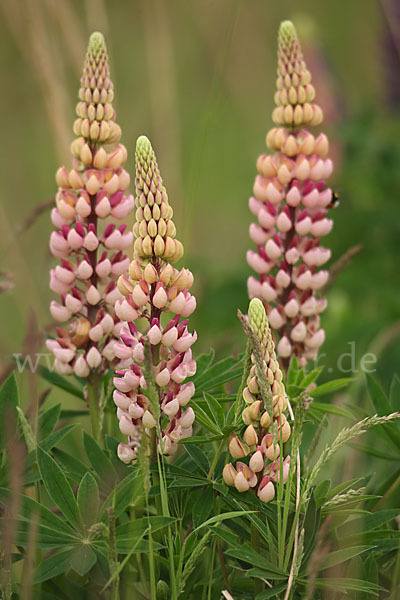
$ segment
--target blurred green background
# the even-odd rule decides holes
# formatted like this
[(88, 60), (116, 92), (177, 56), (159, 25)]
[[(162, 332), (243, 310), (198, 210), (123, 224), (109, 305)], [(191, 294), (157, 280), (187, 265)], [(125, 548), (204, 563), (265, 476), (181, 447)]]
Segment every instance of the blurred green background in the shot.
[(265, 149), (265, 135), (271, 126), (276, 70), (276, 35), (280, 21), (289, 18), (296, 24), (317, 92), (317, 98), (327, 114), (321, 129), (329, 135), (337, 168), (331, 183), (341, 196), (341, 206), (334, 211), (335, 226), (327, 241), (335, 261), (353, 245), (364, 245), (329, 292), (329, 306), (322, 319), (328, 337), (323, 349), (328, 370), (338, 376), (338, 358), (354, 340), (357, 366), (364, 352), (374, 352), (378, 355), (377, 373), (386, 388), (400, 360), (399, 240), (400, 228), (400, 180), (399, 47), (392, 42), (400, 33), (392, 12), (397, 2), (362, 0), (348, 2), (237, 0), (136, 0), (129, 2), (82, 0), (2, 0), (0, 25), (1, 115), (3, 157), (0, 163), (0, 268), (11, 274), (15, 286), (0, 295), (1, 326), (0, 369), (6, 368), (10, 355), (20, 351), (31, 314), (36, 315), (39, 329), (52, 324), (48, 309), (52, 295), (48, 288), (48, 270), (53, 261), (47, 246), (51, 228), (48, 209), (23, 231), (24, 221), (37, 206), (52, 199), (56, 189), (54, 174), (60, 164), (70, 165), (69, 147), (80, 73), (88, 36), (95, 29), (106, 35), (115, 89), (115, 106), (129, 155), (127, 166), (133, 179), (135, 140), (142, 133), (151, 137), (175, 213), (178, 233), (186, 248), (183, 264), (195, 272), (198, 309), (191, 320), (199, 335), (197, 353), (216, 346), (218, 354), (241, 351), (244, 341), (236, 313), (238, 307), (245, 311), (247, 303), (246, 280), (250, 272), (245, 260), (251, 216), (247, 204), (256, 171), (255, 160)]

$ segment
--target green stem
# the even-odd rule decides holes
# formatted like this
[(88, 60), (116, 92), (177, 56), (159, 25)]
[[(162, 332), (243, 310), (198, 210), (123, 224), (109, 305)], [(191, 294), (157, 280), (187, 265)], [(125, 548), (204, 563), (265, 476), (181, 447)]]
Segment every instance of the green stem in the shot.
[(119, 574), (118, 554), (117, 550), (115, 530), (115, 516), (114, 512), (113, 507), (110, 506), (107, 511), (108, 513), (109, 533), (110, 531), (109, 540), (109, 546), (110, 562), (111, 572), (117, 572), (117, 574), (114, 578), (111, 584), (111, 593), (110, 600), (119, 600), (119, 583), (120, 579)]
[(99, 403), (100, 393), (100, 381), (98, 376), (94, 374), (88, 381), (86, 388), (87, 401), (88, 401), (93, 437), (97, 443), (101, 443), (100, 436), (101, 438), (100, 421), (100, 407)]
[[(260, 541), (259, 532), (257, 528), (253, 522), (251, 524), (251, 544), (253, 548), (256, 552), (258, 554), (260, 554)], [(263, 591), (263, 583), (260, 579), (256, 578), (255, 579), (255, 595), (256, 595)]]
[(207, 476), (207, 480), (211, 480), (213, 474), (223, 450), (226, 442), (226, 441), (224, 437), (221, 441), (213, 460), (212, 464), (211, 464), (209, 472)]

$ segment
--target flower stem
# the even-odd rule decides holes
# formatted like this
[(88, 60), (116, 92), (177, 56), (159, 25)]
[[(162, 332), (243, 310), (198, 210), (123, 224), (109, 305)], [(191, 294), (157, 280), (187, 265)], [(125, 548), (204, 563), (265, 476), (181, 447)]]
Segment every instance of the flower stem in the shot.
[(99, 403), (100, 393), (100, 379), (97, 374), (93, 374), (88, 381), (86, 388), (86, 392), (87, 400), (89, 408), (92, 430), (93, 437), (97, 443), (101, 442), (100, 414), (100, 407)]

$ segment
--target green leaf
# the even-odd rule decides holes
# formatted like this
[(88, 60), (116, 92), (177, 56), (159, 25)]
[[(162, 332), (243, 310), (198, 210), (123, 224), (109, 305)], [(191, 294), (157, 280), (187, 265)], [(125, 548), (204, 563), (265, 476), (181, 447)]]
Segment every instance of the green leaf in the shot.
[(203, 450), (198, 447), (194, 445), (190, 445), (185, 449), (193, 461), (200, 469), (206, 476), (210, 469), (209, 461), (206, 455)]
[(330, 480), (324, 480), (315, 488), (314, 493), (315, 500), (317, 508), (319, 508), (326, 500), (326, 495), (328, 494), (330, 487), (331, 483)]
[(338, 529), (338, 537), (345, 536), (362, 531), (367, 531), (375, 529), (397, 517), (399, 515), (400, 509), (386, 509), (354, 519), (354, 520), (342, 526)]
[(321, 570), (337, 565), (350, 559), (374, 547), (374, 546), (365, 545), (363, 546), (359, 546), (347, 548), (343, 548), (337, 551), (330, 553), (324, 561)]
[(370, 445), (358, 442), (356, 443), (348, 443), (347, 446), (371, 456), (385, 460), (398, 462), (400, 459), (400, 454), (393, 454), (392, 450), (384, 452), (385, 451), (380, 450), (375, 447)]
[(223, 428), (224, 424), (224, 408), (214, 396), (204, 391), (204, 399), (206, 400), (211, 418), (215, 420), (219, 427), (219, 428)]
[(94, 565), (97, 561), (97, 557), (95, 553), (91, 547), (87, 544), (78, 547), (73, 549), (72, 557), (70, 563), (71, 568), (77, 573), (81, 576), (85, 575)]
[(267, 579), (278, 580), (287, 579), (287, 574), (278, 574), (270, 570), (258, 568), (250, 568), (246, 573), (246, 577), (253, 577), (261, 579)]
[(66, 472), (68, 476), (76, 482), (80, 482), (80, 481), (87, 471), (87, 466), (79, 460), (67, 453), (55, 447), (52, 451), (53, 456), (60, 462)]
[(287, 386), (296, 384), (299, 369), (297, 357), (293, 354), (291, 358), (287, 374), (286, 381)]
[(319, 376), (324, 369), (324, 367), (319, 367), (313, 370), (304, 377), (300, 383), (301, 388), (304, 389), (308, 388)]
[(168, 487), (168, 489), (175, 489), (186, 488), (190, 489), (192, 487), (198, 487), (210, 484), (210, 482), (203, 479), (199, 479), (184, 477), (186, 478), (181, 478), (177, 480), (172, 481), (172, 482)]
[(69, 569), (70, 561), (71, 556), (73, 551), (69, 548), (56, 553), (39, 564), (38, 568), (36, 570), (35, 579), (35, 583), (39, 583), (53, 578)]
[(196, 362), (197, 366), (196, 373), (196, 380), (198, 381), (200, 378), (206, 371), (210, 366), (214, 359), (215, 355), (215, 351), (211, 347), (208, 354), (204, 353), (197, 357)]
[(241, 376), (242, 372), (242, 364), (241, 366), (242, 356), (239, 360), (233, 357), (228, 357), (216, 363), (205, 371), (200, 377), (195, 376), (191, 379), (194, 381), (196, 389), (196, 396), (200, 392), (212, 390), (225, 383), (233, 380)]
[(211, 518), (206, 521), (201, 525), (192, 531), (196, 531), (202, 528), (202, 527), (209, 526), (215, 523), (219, 523), (227, 519), (232, 519), (252, 513), (256, 512), (254, 511), (240, 510), (242, 511), (233, 511), (219, 514)]
[(400, 411), (400, 379), (396, 373), (393, 377), (390, 388), (389, 398), (392, 409), (395, 413)]
[[(391, 405), (383, 389), (372, 375), (367, 374), (367, 384), (369, 395), (372, 401), (377, 414), (381, 416), (392, 413), (392, 409)], [(396, 450), (400, 447), (400, 434), (397, 423), (390, 423), (392, 424), (382, 425), (378, 428), (384, 433), (386, 437), (394, 446)]]
[(287, 586), (287, 585), (286, 581), (285, 583), (274, 586), (262, 592), (261, 592), (256, 596), (255, 600), (267, 600), (276, 596), (285, 590)]
[(318, 411), (323, 413), (327, 413), (348, 418), (352, 420), (355, 418), (353, 413), (343, 407), (332, 404), (325, 403), (319, 402), (313, 402), (310, 406), (310, 410), (308, 412), (314, 411)]
[(226, 552), (228, 555), (248, 563), (252, 565), (261, 569), (264, 569), (278, 576), (287, 576), (286, 574), (271, 563), (261, 554), (255, 551), (248, 543), (242, 545), (238, 548), (229, 548)]
[(115, 470), (108, 456), (100, 447), (97, 443), (89, 434), (84, 431), (83, 434), (83, 443), (88, 458), (94, 470), (99, 477), (100, 483), (104, 483), (108, 488), (112, 488), (115, 486), (117, 478)]
[(5, 381), (0, 389), (0, 449), (4, 449), (6, 446), (6, 441), (7, 437), (5, 433), (6, 426), (7, 426), (9, 437), (14, 438), (14, 432), (9, 430), (10, 423), (13, 423), (13, 427), (16, 428), (17, 420), (16, 408), (18, 405), (18, 393), (16, 381), (14, 373), (12, 373)]
[[(40, 515), (40, 524), (59, 533), (62, 532), (75, 537), (75, 533), (68, 523), (64, 521), (43, 505), (26, 495), (22, 494), (19, 498), (21, 503), (20, 514), (23, 519), (30, 520), (32, 519), (35, 513)], [(11, 491), (5, 488), (0, 488), (0, 505), (5, 506), (5, 502), (9, 500)]]
[(214, 493), (212, 488), (208, 487), (203, 491), (201, 491), (196, 501), (193, 505), (192, 512), (193, 525), (195, 529), (196, 528), (206, 521), (209, 517), (212, 510), (213, 504)]
[(115, 518), (117, 518), (125, 511), (128, 506), (134, 506), (144, 498), (144, 473), (134, 469), (128, 476), (123, 479), (109, 495), (104, 502), (101, 510), (100, 517), (104, 518), (107, 507), (112, 506), (114, 507)]
[(97, 483), (92, 474), (88, 471), (83, 477), (78, 489), (77, 498), (78, 505), (83, 521), (86, 526), (89, 526), (95, 523), (99, 508), (99, 492)]
[(366, 374), (367, 382), (367, 386), (369, 395), (377, 412), (378, 415), (382, 416), (388, 414), (392, 413), (392, 408), (388, 399), (385, 393), (382, 388), (376, 380), (371, 374)]
[(61, 411), (61, 402), (42, 413), (39, 418), (39, 440), (43, 440), (47, 438), (51, 434), (59, 419)]
[(39, 447), (37, 450), (37, 456), (40, 473), (47, 492), (52, 500), (70, 522), (79, 530), (82, 524), (78, 506), (75, 499), (70, 485), (61, 469), (50, 455)]
[(209, 430), (215, 434), (223, 436), (223, 434), (221, 430), (216, 423), (212, 421), (205, 411), (200, 406), (196, 401), (192, 400), (191, 405), (194, 410), (196, 418), (196, 421), (200, 423)]
[(187, 438), (183, 438), (185, 439), (179, 441), (179, 443), (185, 445), (185, 446), (190, 444), (191, 445), (199, 444), (210, 443), (210, 441), (217, 440), (222, 438), (222, 434), (214, 437), (206, 436), (195, 436)]
[(40, 376), (44, 379), (49, 382), (53, 385), (83, 400), (84, 400), (84, 395), (82, 390), (74, 386), (70, 381), (53, 371), (51, 371), (43, 365), (39, 365), (37, 371)]
[(117, 527), (115, 533), (118, 542), (126, 541), (133, 542), (143, 534), (150, 525), (152, 534), (167, 527), (178, 520), (174, 517), (156, 516), (151, 517), (145, 517), (139, 518), (124, 524)]
[(370, 582), (366, 582), (362, 580), (347, 578), (328, 578), (320, 579), (318, 577), (315, 581), (316, 588), (343, 592), (346, 594), (350, 591), (355, 591), (368, 592), (373, 595), (378, 596), (378, 591), (385, 591), (385, 589)]
[(45, 439), (43, 441), (41, 445), (42, 449), (49, 451), (50, 450), (64, 439), (76, 426), (76, 424), (71, 424), (59, 429)]
[(313, 398), (319, 397), (338, 390), (348, 386), (348, 385), (354, 381), (354, 378), (340, 378), (323, 384), (310, 391), (309, 395)]

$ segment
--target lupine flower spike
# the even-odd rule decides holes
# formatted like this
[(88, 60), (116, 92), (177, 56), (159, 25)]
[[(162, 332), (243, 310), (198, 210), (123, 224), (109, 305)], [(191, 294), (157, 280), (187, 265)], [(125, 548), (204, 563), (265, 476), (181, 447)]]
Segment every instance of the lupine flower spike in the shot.
[(320, 239), (331, 231), (333, 222), (327, 215), (332, 199), (332, 190), (325, 185), (334, 168), (328, 156), (328, 138), (322, 133), (315, 137), (307, 128), (320, 125), (323, 117), (321, 108), (314, 102), (315, 90), (311, 83), (311, 76), (305, 64), (294, 26), (286, 20), (280, 27), (278, 45), (278, 75), (273, 118), (276, 126), (267, 133), (266, 145), (274, 154), (262, 154), (257, 160), (257, 175), (249, 205), (258, 222), (250, 225), (250, 236), (257, 246), (257, 251), (249, 250), (247, 254), (248, 265), (258, 273), (247, 280), (249, 297), (262, 299), (266, 309), (270, 325), (280, 336), (276, 351), (286, 367), (292, 354), (298, 357), (300, 365), (305, 365), (308, 359), (315, 359), (326, 334), (320, 327), (320, 314), (326, 307), (326, 299), (318, 297), (318, 292), (328, 281), (328, 271), (320, 268), (330, 259), (331, 251), (320, 246)]
[(115, 120), (115, 113), (112, 104), (114, 94), (109, 72), (107, 52), (102, 34), (93, 33), (90, 39), (82, 76), (76, 112), (78, 116), (73, 128), (76, 137), (71, 146), (73, 168), (69, 171), (63, 166), (57, 171), (56, 180), (59, 187), (51, 217), (55, 229), (50, 236), (50, 250), (61, 262), (50, 273), (50, 289), (61, 296), (61, 301), (52, 301), (50, 307), (51, 314), (58, 323), (67, 323), (57, 328), (57, 338), (46, 341), (55, 358), (55, 369), (62, 374), (74, 373), (86, 379), (92, 371), (102, 372), (115, 363), (114, 344), (118, 338), (121, 325), (114, 311), (115, 300), (122, 297), (115, 283), (119, 276), (128, 272), (129, 260), (124, 251), (132, 245), (133, 233), (126, 230), (126, 225), (116, 225), (111, 221), (102, 229), (101, 221), (110, 218), (116, 220), (124, 219), (134, 209), (134, 197), (125, 193), (130, 183), (130, 177), (123, 167), (127, 157), (126, 148), (119, 142), (121, 131)]
[[(280, 456), (282, 445), (290, 438), (291, 428), (285, 415), (287, 400), (282, 374), (275, 352), (274, 342), (262, 302), (258, 299), (252, 299), (249, 306), (248, 324), (254, 334), (258, 339), (263, 352), (263, 361), (262, 368), (268, 387), (267, 393), (271, 396), (272, 415), (264, 404), (261, 388), (265, 383), (260, 380), (254, 355), (252, 355), (252, 366), (242, 395), (246, 405), (242, 413), (242, 418), (245, 428), (241, 437), (235, 434), (230, 438), (228, 449), (231, 457), (237, 461), (235, 465), (231, 463), (226, 464), (223, 471), (223, 477), (226, 484), (235, 487), (240, 493), (252, 489), (257, 490), (257, 495), (261, 501), (268, 502), (275, 497), (275, 484), (282, 476), (285, 483), (289, 473), (290, 457)], [(248, 464), (239, 460), (249, 457)]]
[[(136, 154), (136, 222), (133, 229), (135, 238), (134, 249), (134, 260), (130, 263), (129, 276), (121, 276), (118, 281), (118, 289), (125, 298), (116, 302), (116, 313), (120, 319), (126, 321), (121, 330), (121, 343), (115, 345), (115, 352), (121, 360), (121, 368), (116, 371), (114, 397), (121, 432), (128, 436), (128, 444), (119, 444), (118, 453), (120, 459), (127, 463), (134, 461), (143, 430), (148, 434), (156, 426), (158, 418), (146, 394), (147, 384), (144, 374), (145, 342), (151, 344), (152, 362), (160, 409), (160, 426), (162, 438), (162, 453), (171, 454), (177, 450), (177, 441), (191, 435), (195, 412), (188, 404), (194, 393), (194, 383), (184, 381), (195, 374), (196, 364), (192, 357), (191, 347), (197, 337), (196, 332), (189, 333), (187, 319), (196, 307), (196, 301), (189, 291), (193, 283), (193, 274), (187, 269), (178, 270), (171, 265), (183, 256), (183, 245), (175, 239), (176, 231), (172, 218), (173, 214), (150, 141), (142, 135), (137, 141)], [(174, 315), (167, 320), (161, 318), (168, 312)]]

